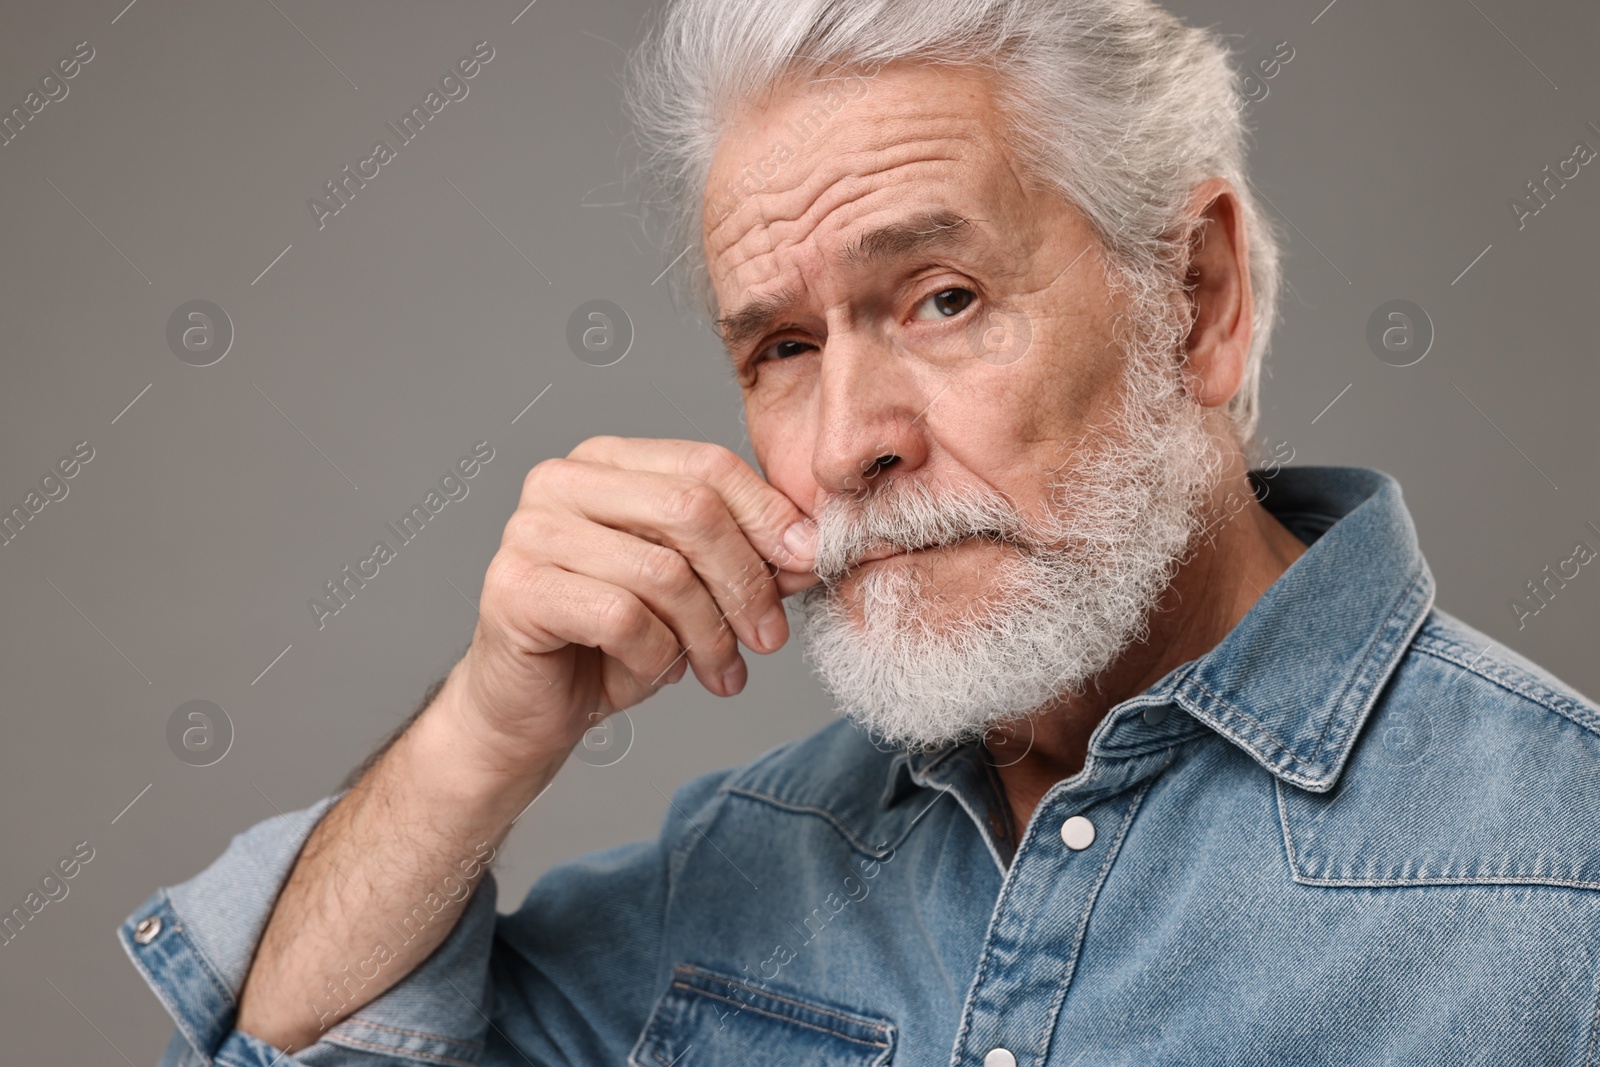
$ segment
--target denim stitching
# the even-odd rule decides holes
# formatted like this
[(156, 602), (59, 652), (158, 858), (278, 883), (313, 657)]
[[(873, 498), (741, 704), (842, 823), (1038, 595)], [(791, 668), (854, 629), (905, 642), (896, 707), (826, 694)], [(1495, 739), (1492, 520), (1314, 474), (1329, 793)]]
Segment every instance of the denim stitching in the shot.
[(676, 1021), (677, 1015), (668, 1016), (666, 1008), (675, 1001), (670, 1000), (671, 982), (669, 978), (668, 987), (657, 997), (652, 1012), (629, 1053), (627, 1060), (628, 1067), (650, 1067), (640, 1058), (647, 1047), (656, 1063), (662, 1063), (656, 1047), (661, 1039), (660, 1035), (669, 1026), (669, 1021)]
[[(745, 990), (757, 996), (819, 1012), (842, 1021), (861, 1025), (887, 1033), (890, 1028), (888, 1024), (852, 1013), (831, 1009), (825, 1006), (791, 997), (754, 986), (732, 977), (690, 963), (680, 963), (675, 968), (675, 973), (701, 976), (737, 988)], [(680, 984), (680, 980), (675, 980), (674, 984)]]
[[(1314, 767), (1314, 762), (1299, 757), (1283, 742), (1254, 718), (1213, 692), (1197, 677), (1190, 677), (1187, 682), (1207, 696), (1211, 702), (1248, 723), (1265, 740), (1281, 751), (1288, 761), (1297, 766)], [(1422, 580), (1423, 575), (1420, 571), (1398, 599), (1384, 623), (1378, 636), (1369, 644), (1361, 667), (1339, 695), (1338, 702), (1342, 703), (1344, 697), (1354, 686), (1383, 636), (1382, 630), (1389, 627), (1411, 594), (1411, 589)], [(1305, 775), (1289, 771), (1281, 766), (1281, 760), (1274, 760), (1285, 775), (1296, 779), (1297, 783), (1314, 784), (1317, 780)], [(1330, 715), (1324, 726), (1323, 737), (1336, 716)], [(1320, 737), (1313, 755), (1320, 751), (1324, 740)], [(1395, 641), (1389, 648), (1397, 647), (1401, 642)], [(1216, 715), (1215, 709), (1206, 708), (1211, 714)]]
[(186, 924), (182, 919), (175, 904), (167, 894), (163, 893), (163, 898), (174, 919), (172, 934), (183, 934), (183, 939), (201, 965), (203, 971), (221, 993), (224, 1001), (231, 1006), (238, 1006), (233, 992), (194, 940), (188, 937)]
[[(1213, 704), (1218, 705), (1229, 714), (1244, 720), (1266, 741), (1282, 751), (1284, 756), (1291, 762), (1298, 765), (1307, 763), (1298, 757), (1268, 729), (1252, 717), (1211, 691), (1199, 679), (1191, 679), (1190, 684), (1206, 695)], [(1217, 712), (1211, 708), (1205, 708), (1208, 712), (1215, 716)]]
[[(1392, 654), (1403, 644), (1401, 616), (1415, 602), (1427, 598), (1424, 589), (1426, 570), (1419, 569), (1395, 602), (1350, 681), (1340, 695), (1338, 705), (1342, 707), (1347, 696), (1360, 685), (1368, 693), (1367, 710), (1374, 704), (1378, 687), (1374, 679), (1367, 676), (1368, 666), (1374, 659), (1388, 657), (1390, 672), (1399, 664)], [(1338, 718), (1353, 723), (1355, 716), (1329, 716), (1312, 754), (1314, 760), (1321, 752), (1329, 731)], [(1414, 635), (1425, 622), (1427, 612), (1423, 611), (1416, 614), (1411, 623), (1409, 636)]]
[[(721, 792), (763, 802), (789, 812), (819, 816), (833, 826), (847, 841), (852, 847), (874, 859), (880, 860), (884, 857), (881, 852), (866, 845), (828, 810), (811, 805), (803, 805), (783, 800), (775, 796), (746, 787), (729, 785), (722, 787)], [(901, 838), (896, 840), (903, 840), (904, 831)]]
[[(168, 893), (163, 889), (156, 910), (164, 908), (171, 913), (173, 920), (171, 930), (172, 935), (181, 937), (191, 956), (199, 962), (202, 973), (212, 982), (221, 993), (224, 1003), (236, 1007), (236, 1002), (232, 993), (195, 942), (187, 936), (186, 927)], [(186, 1015), (177, 1002), (167, 996), (162, 984), (157, 980), (156, 976), (129, 944), (125, 936), (120, 938), (123, 942), (126, 953), (166, 1008), (174, 1020), (184, 1020)], [(213, 1058), (197, 1049), (191, 1040), (190, 1045), (202, 1059), (208, 1062)], [(180, 1021), (178, 1027), (185, 1032), (186, 1039), (192, 1036), (184, 1024)], [(126, 932), (119, 930), (119, 935)]]
[(1133, 820), (1146, 795), (1156, 782), (1153, 777), (1132, 797), (1115, 839), (1108, 844), (1107, 852), (1081, 912), (1073, 943), (1062, 978), (1048, 1016), (1048, 1022), (1042, 1029), (1040, 1041), (1035, 1057), (1038, 1063), (1044, 1063), (1061, 1008), (1075, 974), (1076, 965), (1080, 956), (1085, 930), (1096, 901)]
[[(153, 972), (128, 945), (125, 936), (119, 937), (131, 961), (175, 1021), (178, 1029), (183, 1031), (191, 1047), (203, 1062), (210, 1063), (214, 1059), (197, 1048), (186, 1023), (185, 1016), (178, 1003), (168, 995), (166, 990)], [(126, 933), (119, 930), (119, 934)]]
[(1019, 861), (1023, 854), (1038, 836), (1040, 823), (1034, 818), (1025, 829), (1023, 839), (1019, 842), (1010, 867), (1006, 870), (1001, 889), (989, 921), (979, 968), (969, 987), (959, 1029), (952, 1050), (949, 1067), (959, 1067), (963, 1047), (970, 1034), (972, 1023), (972, 993), (983, 986), (993, 957), (996, 919), (1004, 912), (1016, 883), (1016, 873), (1021, 865)]
[(665, 1011), (669, 1004), (683, 1002), (685, 998), (668, 998), (673, 989), (678, 989), (747, 1007), (765, 1016), (786, 1022), (792, 1022), (861, 1045), (883, 1051), (873, 1062), (874, 1066), (885, 1063), (893, 1048), (894, 1027), (891, 1023), (830, 1009), (822, 1005), (763, 990), (726, 975), (693, 964), (679, 963), (673, 969), (673, 975), (698, 975), (727, 986), (747, 991), (754, 997), (790, 1004), (802, 1009), (874, 1030), (883, 1036), (882, 1042), (864, 1039), (769, 1011), (764, 1011), (754, 1004), (727, 997), (674, 978), (660, 998), (648, 1022), (627, 1058), (630, 1067), (647, 1067), (640, 1058), (647, 1047), (652, 1059), (662, 1067), (670, 1067), (674, 1061), (663, 1060), (658, 1046), (664, 1035), (682, 1014)]
[[(669, 851), (663, 870), (664, 889), (662, 911), (662, 921), (664, 927), (667, 914), (673, 906), (675, 877), (702, 840), (708, 840), (707, 831), (703, 830), (688, 817), (687, 813), (680, 813), (675, 801), (669, 801), (669, 815), (679, 815), (696, 833), (683, 833), (684, 840)], [(714, 807), (707, 822), (708, 827), (713, 824), (724, 806), (719, 800), (728, 790), (726, 779), (711, 795), (702, 809)], [(635, 1059), (652, 1027), (648, 1024), (629, 1053), (628, 1063), (637, 1067), (645, 1067)], [(667, 938), (663, 936), (660, 940), (654, 964), (655, 974), (661, 974), (667, 948)], [(667, 995), (664, 990), (660, 997)]]
[(484, 1043), (476, 1041), (459, 1039), (428, 1032), (409, 1030), (371, 1021), (358, 1015), (350, 1017), (356, 1022), (364, 1026), (396, 1034), (464, 1045), (476, 1048), (482, 1048)]
[(1539, 680), (1514, 664), (1495, 661), (1497, 673), (1489, 673), (1475, 663), (1470, 663), (1450, 653), (1460, 650), (1460, 646), (1449, 644), (1432, 635), (1426, 635), (1418, 640), (1416, 648), (1423, 653), (1466, 670), (1514, 695), (1522, 697), (1562, 716), (1593, 733), (1600, 734), (1600, 724), (1591, 710), (1542, 684)]
[(1196, 720), (1193, 726), (1180, 733), (1175, 733), (1145, 741), (1126, 744), (1109, 744), (1101, 746), (1096, 754), (1104, 757), (1116, 759), (1129, 759), (1143, 756), (1169, 749), (1176, 749), (1199, 737), (1213, 736), (1216, 730)]
[(1418, 886), (1534, 886), (1569, 889), (1592, 890), (1600, 889), (1600, 882), (1530, 876), (1456, 877), (1436, 877), (1413, 879), (1322, 879), (1306, 876), (1297, 876), (1294, 881), (1307, 885), (1336, 888), (1404, 888)]
[(352, 1046), (358, 1049), (374, 1051), (389, 1056), (402, 1056), (407, 1058), (421, 1060), (431, 1063), (444, 1064), (450, 1067), (477, 1067), (472, 1061), (458, 1059), (453, 1057), (437, 1055), (419, 1050), (401, 1049), (365, 1041), (346, 1035), (335, 1036), (331, 1034), (321, 1039), (331, 1044)]
[(1298, 884), (1337, 888), (1403, 888), (1415, 886), (1475, 886), (1479, 885), (1538, 886), (1578, 889), (1600, 889), (1600, 882), (1528, 875), (1484, 876), (1440, 876), (1421, 878), (1329, 878), (1312, 876), (1304, 873), (1293, 840), (1281, 783), (1275, 783), (1278, 811), (1292, 879)]
[[(996, 865), (1003, 874), (1009, 865), (1000, 852), (987, 825), (986, 812), (975, 810), (962, 791), (947, 781), (940, 785), (931, 785), (927, 787), (942, 793), (952, 795), (974, 825)], [(1013, 847), (1012, 853), (1013, 863), (1016, 851)]]
[(444, 1043), (461, 1045), (480, 1050), (485, 1046), (483, 1042), (460, 1039), (434, 1033), (403, 1029), (368, 1020), (358, 1013), (350, 1017), (346, 1022), (353, 1022), (363, 1026), (400, 1035), (437, 1041)]
[[(888, 1043), (858, 1037), (810, 1022), (763, 1009), (757, 1005), (682, 982), (674, 981), (674, 988), (731, 1004), (739, 1005), (742, 1010), (746, 1008), (760, 1015), (783, 1022), (798, 1025), (854, 1043), (874, 1048), (886, 1048)], [(794, 1001), (787, 1002), (839, 1018), (843, 1017), (811, 1004)], [(876, 1024), (866, 1023), (869, 1028), (882, 1030)], [(781, 1001), (787, 998), (773, 998)]]
[(1289, 865), (1291, 879), (1296, 882), (1302, 882), (1302, 877), (1298, 859), (1289, 827), (1289, 823), (1281, 783), (1274, 782), (1274, 788), (1276, 803), (1280, 817), (1280, 828), (1285, 845), (1287, 861)]
[(1594, 1067), (1597, 1042), (1600, 1038), (1600, 993), (1597, 993), (1596, 1005), (1593, 1011), (1588, 1043), (1583, 1067)]

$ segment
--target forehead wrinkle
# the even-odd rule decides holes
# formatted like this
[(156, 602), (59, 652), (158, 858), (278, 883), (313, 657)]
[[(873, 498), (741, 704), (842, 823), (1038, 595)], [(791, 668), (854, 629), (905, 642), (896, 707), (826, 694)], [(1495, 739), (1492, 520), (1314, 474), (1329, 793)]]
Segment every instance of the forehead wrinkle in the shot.
[[(844, 152), (835, 157), (834, 173), (824, 178), (816, 172), (787, 189), (762, 190), (750, 195), (746, 202), (755, 207), (761, 219), (729, 240), (712, 255), (723, 256), (757, 240), (765, 246), (743, 262), (806, 244), (829, 217), (870, 196), (894, 192), (896, 184), (873, 181), (891, 172), (948, 164), (963, 165), (969, 145), (957, 138), (943, 135), (900, 140), (896, 143)], [(952, 209), (938, 208), (922, 211), (859, 235), (831, 257), (836, 263), (857, 269), (885, 260), (935, 248), (969, 244), (973, 234), (970, 220)], [(714, 320), (713, 324), (730, 353), (760, 336), (770, 323), (804, 298), (803, 290), (788, 286), (775, 292), (749, 298), (735, 310)], [(768, 218), (766, 210), (775, 201), (800, 194), (815, 182), (819, 187), (797, 214), (775, 213)], [(736, 224), (737, 209), (719, 216), (705, 236), (708, 244), (714, 244), (720, 230)], [(777, 231), (792, 228), (800, 230), (799, 236), (781, 238)], [(907, 176), (902, 182), (915, 183), (915, 176)]]
[[(937, 209), (915, 213), (911, 218), (881, 225), (850, 240), (844, 248), (831, 258), (852, 269), (862, 269), (875, 263), (898, 259), (939, 249), (969, 245), (975, 236), (971, 220), (953, 210)], [(726, 346), (736, 348), (760, 335), (770, 323), (803, 298), (801, 292), (790, 286), (776, 292), (751, 297), (735, 311), (717, 319), (715, 323)]]
[[(808, 175), (797, 184), (781, 188), (765, 188), (748, 194), (735, 208), (722, 212), (703, 235), (713, 255), (722, 255), (757, 236), (783, 226), (805, 224), (809, 216), (817, 215), (803, 236), (783, 241), (772, 241), (764, 251), (771, 251), (783, 244), (799, 244), (828, 217), (863, 198), (878, 192), (893, 191), (895, 185), (916, 181), (914, 176), (904, 177), (897, 183), (877, 184), (868, 188), (838, 190), (835, 202), (827, 203), (829, 193), (843, 185), (867, 183), (891, 172), (942, 164), (960, 165), (968, 161), (959, 151), (962, 143), (945, 138), (924, 142), (904, 142), (880, 148), (836, 153), (834, 172), (825, 176), (819, 171)], [(805, 207), (796, 214), (769, 210), (773, 201), (803, 194), (813, 185), (818, 186), (816, 193), (805, 197)], [(745, 230), (725, 239), (719, 248), (716, 241), (726, 228), (737, 226), (747, 205), (754, 207), (759, 218)], [(943, 153), (936, 147), (941, 143), (957, 145), (957, 152)], [(936, 221), (946, 223), (956, 220), (953, 212), (950, 217)]]
[[(842, 185), (869, 182), (895, 171), (931, 165), (967, 163), (972, 147), (970, 141), (941, 130), (936, 133), (911, 133), (887, 140), (835, 146), (815, 161), (815, 168), (786, 180), (780, 167), (778, 182), (753, 190), (716, 216), (702, 237), (717, 253), (742, 243), (755, 230), (783, 223), (800, 223), (821, 209), (816, 225), (843, 206), (888, 185), (860, 191), (843, 191), (838, 202), (823, 207), (830, 191)], [(717, 240), (727, 229), (737, 227), (751, 205), (756, 205), (761, 220), (748, 231), (723, 238), (722, 249), (716, 249)], [(722, 170), (731, 169), (735, 159), (720, 158), (708, 178), (701, 209), (710, 205), (709, 194)], [(803, 196), (805, 206), (796, 214), (768, 207), (775, 200)]]
[(844, 265), (857, 268), (869, 266), (877, 262), (901, 258), (942, 247), (955, 247), (969, 243), (972, 236), (969, 219), (950, 209), (937, 209), (917, 213), (910, 218), (877, 227), (852, 239), (835, 258)]

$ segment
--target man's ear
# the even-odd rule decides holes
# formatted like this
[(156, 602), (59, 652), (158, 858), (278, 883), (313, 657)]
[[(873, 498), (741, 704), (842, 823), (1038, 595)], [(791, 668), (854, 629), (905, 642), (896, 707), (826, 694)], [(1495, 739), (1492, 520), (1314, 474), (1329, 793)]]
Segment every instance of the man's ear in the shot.
[(1195, 399), (1205, 407), (1221, 407), (1233, 398), (1243, 381), (1253, 332), (1253, 300), (1249, 274), (1248, 236), (1242, 207), (1230, 183), (1216, 177), (1200, 184), (1190, 198), (1189, 214), (1193, 227), (1185, 286), (1191, 309), (1191, 325), (1186, 342), (1185, 372)]

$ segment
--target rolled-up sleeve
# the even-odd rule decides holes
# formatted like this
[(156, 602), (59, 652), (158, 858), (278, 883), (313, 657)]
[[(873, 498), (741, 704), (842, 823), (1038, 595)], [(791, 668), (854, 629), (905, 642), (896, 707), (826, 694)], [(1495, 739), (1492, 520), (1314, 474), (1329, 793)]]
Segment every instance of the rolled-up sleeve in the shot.
[[(494, 932), (496, 892), (492, 874), (486, 874), (449, 936), (406, 978), (327, 1030), (317, 1042), (302, 1049), (282, 1050), (233, 1028), (240, 992), (277, 897), (307, 836), (338, 797), (334, 795), (310, 807), (263, 821), (233, 838), (225, 852), (194, 879), (156, 892), (122, 923), (117, 933), (125, 951), (177, 1024), (159, 1067), (217, 1064), (221, 1067), (288, 1067), (336, 1067), (400, 1062), (457, 1065), (478, 1064), (486, 1030), (488, 964)], [(307, 990), (307, 1011), (316, 1017), (334, 1003), (325, 989)]]
[[(673, 795), (658, 838), (590, 854), (553, 867), (534, 886), (516, 914), (496, 916), (493, 873), (486, 874), (451, 933), (414, 971), (302, 1049), (281, 1050), (234, 1028), (238, 997), (274, 903), (306, 837), (338, 797), (260, 823), (234, 838), (225, 852), (194, 879), (154, 893), (117, 931), (125, 950), (177, 1025), (159, 1067), (217, 1064), (223, 1067), (356, 1067), (400, 1063), (471, 1067), (506, 1064), (622, 1063), (648, 1013), (660, 981), (663, 925), (671, 896), (673, 860), (720, 800), (717, 789), (729, 772), (719, 770), (687, 782)], [(328, 989), (307, 990), (307, 1011), (317, 1016), (333, 1003)]]

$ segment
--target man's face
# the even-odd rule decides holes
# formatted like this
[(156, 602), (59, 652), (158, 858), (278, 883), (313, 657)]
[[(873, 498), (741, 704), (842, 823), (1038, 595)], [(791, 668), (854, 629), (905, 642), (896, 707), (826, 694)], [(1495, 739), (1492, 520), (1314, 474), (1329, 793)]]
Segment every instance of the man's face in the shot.
[[(827, 83), (788, 93), (726, 128), (707, 187), (720, 190), (747, 165), (767, 182), (718, 222), (725, 205), (714, 200), (706, 243), (713, 284), (724, 317), (757, 299), (788, 296), (794, 301), (731, 341), (751, 442), (769, 481), (812, 515), (831, 497), (889, 477), (912, 477), (945, 485), (980, 483), (1004, 493), (1026, 512), (1044, 506), (1048, 482), (1105, 404), (1114, 401), (1123, 357), (1111, 334), (1121, 308), (1102, 280), (1100, 254), (1087, 222), (1056, 194), (1027, 190), (1006, 146), (993, 102), (983, 81), (946, 70), (906, 67), (836, 82), (830, 113)], [(979, 541), (876, 566), (917, 566), (954, 594), (979, 592), (985, 568), (1009, 549)], [(935, 241), (883, 240), (848, 258), (853, 243), (887, 226), (939, 234)], [(874, 464), (884, 454), (899, 457), (889, 470)]]
[[(1170, 543), (1194, 488), (1166, 485), (1142, 463), (1107, 463), (1118, 445), (1154, 462), (1173, 450), (1204, 453), (1197, 421), (1167, 402), (1167, 424), (1122, 434), (1131, 336), (1125, 301), (1106, 284), (1101, 250), (1086, 220), (1057, 193), (1029, 186), (1011, 151), (987, 81), (948, 69), (897, 65), (875, 75), (793, 87), (737, 114), (725, 128), (708, 177), (704, 240), (724, 334), (744, 398), (748, 433), (767, 479), (821, 523), (818, 570), (827, 584), (810, 593), (813, 608), (825, 600), (832, 636), (864, 638), (858, 651), (836, 641), (834, 676), (846, 706), (931, 701), (935, 685), (978, 692), (1016, 665), (1000, 662), (1031, 633), (1050, 643), (1098, 642), (1096, 664), (1137, 629), (1174, 550)], [(1021, 522), (1080, 541), (1050, 576), (1018, 569), (1045, 547), (995, 516), (1009, 508)], [(1056, 600), (1095, 602), (1021, 612), (1024, 579)], [(914, 517), (901, 522), (856, 522), (873, 501)], [(1107, 541), (1141, 541), (1138, 557), (1100, 563)], [(976, 648), (975, 632), (990, 644), (941, 681), (937, 667)], [(1012, 691), (1011, 700), (1030, 700), (1047, 691), (1046, 676)], [(1027, 707), (956, 711), (949, 714), (997, 720)], [(1079, 685), (1086, 661), (1064, 663), (1064, 685)], [(933, 541), (949, 543), (872, 560), (862, 558)], [(949, 729), (907, 731), (933, 741)], [(944, 499), (979, 503), (941, 511)], [(1060, 521), (1077, 506), (1081, 523)], [(1096, 474), (1078, 477), (1086, 457)], [(886, 687), (884, 669), (901, 679)]]

